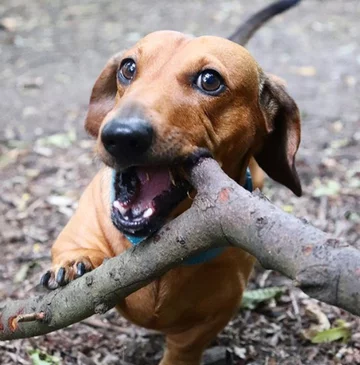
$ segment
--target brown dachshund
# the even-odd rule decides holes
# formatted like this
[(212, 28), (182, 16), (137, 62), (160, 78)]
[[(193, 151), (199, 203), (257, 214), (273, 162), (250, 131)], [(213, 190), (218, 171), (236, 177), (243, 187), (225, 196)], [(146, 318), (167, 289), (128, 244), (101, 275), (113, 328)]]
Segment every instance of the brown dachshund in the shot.
[[(245, 183), (247, 169), (250, 164), (257, 187), (262, 184), (261, 171), (255, 162), (271, 177), (289, 188), (298, 196), (302, 193), (294, 162), (300, 139), (300, 121), (297, 106), (277, 80), (266, 75), (245, 48), (230, 40), (209, 36), (195, 38), (172, 31), (159, 31), (146, 36), (133, 47), (111, 58), (95, 82), (85, 123), (86, 130), (97, 139), (96, 152), (105, 165), (85, 190), (75, 214), (59, 236), (52, 249), (52, 269), (42, 277), (42, 284), (51, 289), (65, 284), (102, 264), (103, 260), (120, 254), (137, 241), (149, 236), (166, 222), (190, 207), (193, 190), (187, 180), (184, 165), (202, 156), (213, 156), (229, 176), (241, 184)], [(134, 323), (144, 327), (159, 330), (166, 334), (166, 350), (160, 365), (199, 365), (203, 351), (236, 312), (255, 259), (241, 249), (228, 248), (196, 263), (190, 262), (172, 270), (150, 284), (129, 296), (116, 306), (121, 314)], [(231, 39), (243, 44), (256, 28), (272, 16), (295, 4), (296, 0), (283, 0), (255, 15), (240, 28)]]

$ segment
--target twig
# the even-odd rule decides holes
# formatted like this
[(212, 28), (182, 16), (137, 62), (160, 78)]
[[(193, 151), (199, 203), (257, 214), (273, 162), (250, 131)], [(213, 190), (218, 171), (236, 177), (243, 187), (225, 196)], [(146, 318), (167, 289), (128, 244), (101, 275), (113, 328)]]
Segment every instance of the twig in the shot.
[(16, 319), (18, 323), (27, 322), (31, 322), (35, 321), (42, 320), (45, 318), (45, 313), (41, 312), (39, 313), (35, 313), (20, 315), (18, 315)]

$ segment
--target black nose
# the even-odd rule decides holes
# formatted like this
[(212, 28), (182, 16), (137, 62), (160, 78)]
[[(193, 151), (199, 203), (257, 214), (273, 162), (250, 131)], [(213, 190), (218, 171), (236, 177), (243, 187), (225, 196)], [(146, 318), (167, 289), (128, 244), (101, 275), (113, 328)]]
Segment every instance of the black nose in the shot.
[(105, 148), (110, 154), (116, 158), (125, 158), (138, 157), (142, 155), (150, 148), (153, 137), (153, 128), (148, 121), (138, 118), (130, 118), (123, 119), (119, 118), (108, 122), (102, 130), (101, 137), (102, 142)]

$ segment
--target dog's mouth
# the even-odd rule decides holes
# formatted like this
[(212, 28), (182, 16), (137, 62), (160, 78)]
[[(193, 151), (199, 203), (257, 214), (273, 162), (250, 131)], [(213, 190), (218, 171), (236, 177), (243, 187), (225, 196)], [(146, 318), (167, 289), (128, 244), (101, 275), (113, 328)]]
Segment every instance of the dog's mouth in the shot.
[[(120, 172), (116, 172), (113, 179), (114, 191), (112, 206), (112, 221), (116, 228), (126, 234), (138, 237), (146, 237), (158, 229), (165, 223), (171, 212), (179, 203), (185, 199), (191, 189), (191, 186), (185, 177), (185, 173), (176, 172), (172, 168), (164, 166), (137, 166), (128, 168)], [(182, 170), (177, 167), (176, 171)]]

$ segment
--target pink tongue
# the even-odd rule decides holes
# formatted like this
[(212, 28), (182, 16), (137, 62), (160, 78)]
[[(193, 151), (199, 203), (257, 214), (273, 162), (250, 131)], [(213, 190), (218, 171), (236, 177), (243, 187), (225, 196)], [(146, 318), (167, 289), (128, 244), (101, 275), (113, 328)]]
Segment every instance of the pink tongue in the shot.
[(138, 167), (136, 170), (140, 181), (140, 185), (138, 194), (135, 200), (131, 203), (131, 208), (134, 214), (139, 214), (148, 208), (153, 206), (152, 202), (155, 197), (161, 194), (161, 193), (170, 189), (171, 183), (169, 172), (168, 168), (158, 167)]

